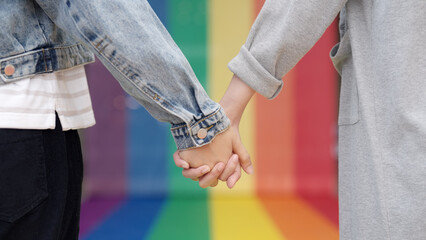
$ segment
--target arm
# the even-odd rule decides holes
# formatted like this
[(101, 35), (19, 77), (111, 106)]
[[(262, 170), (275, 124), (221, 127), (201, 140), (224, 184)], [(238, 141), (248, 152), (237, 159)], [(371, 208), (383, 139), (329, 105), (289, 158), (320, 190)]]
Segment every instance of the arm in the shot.
[[(149, 5), (147, 1), (126, 1), (122, 0), (112, 1), (88, 0), (35, 0), (55, 24), (81, 42), (98, 57), (119, 82), (125, 91), (135, 98), (141, 104), (158, 120), (170, 122), (172, 126), (172, 133), (178, 149), (183, 149), (202, 146), (208, 144), (219, 133), (225, 131), (229, 125), (229, 121), (220, 106), (210, 99), (198, 81), (191, 67), (182, 53)], [(201, 137), (198, 133), (202, 129), (208, 129), (207, 134)]]
[[(241, 167), (249, 174), (253, 174), (253, 167), (248, 153), (242, 144), (239, 133), (239, 124), (243, 113), (246, 106), (254, 94), (254, 90), (234, 75), (228, 88), (220, 103), (229, 117), (231, 121), (230, 129), (223, 134), (218, 135), (211, 144), (197, 149), (184, 151), (179, 154), (175, 152), (174, 156), (175, 164), (179, 167), (184, 168), (183, 173), (184, 177), (193, 179), (198, 178), (200, 187), (217, 186), (217, 179), (226, 181), (229, 188), (233, 187), (239, 179), (241, 175)], [(220, 159), (227, 159), (230, 158), (225, 167), (221, 167), (222, 163), (214, 164), (216, 162), (221, 162)], [(203, 162), (202, 161), (206, 159), (218, 159), (215, 161), (206, 161), (211, 163), (206, 166), (202, 166)], [(233, 157), (229, 156), (230, 151), (234, 153)], [(206, 174), (209, 169), (213, 169), (213, 171)]]
[(221, 106), (224, 108), (231, 122), (231, 126), (237, 130), (238, 130), (239, 124), (243, 113), (248, 103), (254, 95), (255, 91), (238, 77), (237, 75), (234, 75), (224, 95), (220, 101)]
[[(253, 170), (251, 165), (250, 156), (242, 144), (239, 133), (239, 124), (243, 113), (248, 103), (254, 94), (254, 90), (244, 83), (235, 74), (228, 87), (228, 88), (220, 102), (221, 105), (229, 118), (231, 122), (230, 129), (224, 133), (217, 136), (210, 145), (191, 150), (182, 151), (180, 155), (181, 157), (189, 162), (191, 167), (199, 167), (203, 165), (203, 159), (213, 156), (217, 157), (216, 161), (209, 161), (212, 163), (230, 159), (232, 152), (238, 155), (241, 162), (242, 166), (248, 173), (252, 173)], [(208, 167), (212, 168), (213, 164)]]
[(274, 98), (280, 91), (283, 84), (282, 77), (294, 67), (297, 63), (314, 45), (332, 22), (343, 7), (347, 0), (267, 0), (252, 27), (246, 42), (242, 47), (239, 53), (228, 65), (229, 69), (243, 81), (257, 92), (270, 99)]
[[(343, 7), (347, 0), (267, 0), (251, 29), (245, 45), (241, 49), (240, 53), (229, 63), (228, 67), (235, 74), (225, 94), (220, 103), (231, 120), (231, 129), (238, 133), (238, 125), (245, 107), (255, 91), (268, 98), (274, 98), (280, 91), (282, 87), (282, 78), (312, 47), (325, 31)], [(242, 166), (246, 164), (241, 161)]]

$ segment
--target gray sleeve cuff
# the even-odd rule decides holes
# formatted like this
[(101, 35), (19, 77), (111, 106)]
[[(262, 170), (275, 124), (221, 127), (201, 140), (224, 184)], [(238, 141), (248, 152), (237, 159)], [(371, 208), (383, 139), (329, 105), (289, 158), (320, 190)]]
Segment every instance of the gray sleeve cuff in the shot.
[(253, 89), (257, 92), (269, 99), (272, 99), (278, 95), (282, 88), (283, 84), (282, 80), (276, 78), (267, 71), (248, 50), (244, 45), (242, 47), (238, 55), (229, 62), (228, 68), (243, 81)]

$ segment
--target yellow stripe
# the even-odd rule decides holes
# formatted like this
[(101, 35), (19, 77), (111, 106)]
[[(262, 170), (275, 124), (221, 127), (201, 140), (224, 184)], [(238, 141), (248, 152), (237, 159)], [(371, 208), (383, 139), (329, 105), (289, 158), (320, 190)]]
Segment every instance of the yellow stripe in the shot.
[(211, 198), (210, 203), (211, 214), (212, 218), (211, 237), (212, 240), (233, 240), (237, 239), (252, 240), (266, 239), (269, 240), (280, 240), (285, 239), (275, 225), (264, 209), (260, 201), (255, 196), (245, 197), (223, 197), (215, 197)]
[[(209, 34), (209, 61), (208, 74), (210, 95), (215, 101), (219, 101), (223, 95), (230, 81), (232, 74), (227, 67), (227, 63), (236, 56), (245, 41), (253, 21), (254, 6), (252, 1), (242, 0), (209, 0)], [(247, 107), (240, 125), (240, 129), (241, 137), (252, 158), (255, 156), (254, 147), (254, 106), (252, 101)], [(244, 175), (232, 191), (227, 190), (226, 185), (222, 183), (217, 187), (211, 190), (211, 194), (253, 195), (255, 191), (255, 177)]]
[[(244, 175), (232, 191), (227, 189), (223, 182), (219, 186), (210, 190), (210, 211), (212, 240), (241, 239), (249, 240), (252, 239), (266, 239), (270, 240), (283, 239), (280, 233), (268, 215), (260, 202), (255, 196), (255, 177)], [(209, 0), (209, 63), (208, 74), (210, 94), (215, 101), (219, 101), (226, 89), (233, 74), (227, 69), (227, 64), (239, 51), (240, 47), (244, 44), (254, 17), (254, 6), (253, 1), (241, 0)], [(255, 155), (254, 148), (254, 130), (255, 126), (254, 117), (254, 104), (250, 103), (246, 110), (240, 125), (240, 131), (243, 142), (253, 159)]]

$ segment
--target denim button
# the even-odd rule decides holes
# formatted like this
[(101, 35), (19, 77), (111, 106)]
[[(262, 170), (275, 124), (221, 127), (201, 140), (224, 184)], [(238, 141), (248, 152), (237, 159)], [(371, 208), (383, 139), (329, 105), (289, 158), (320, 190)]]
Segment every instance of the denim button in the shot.
[(198, 138), (202, 139), (206, 138), (207, 134), (207, 130), (203, 128), (199, 130), (197, 134)]
[(13, 75), (15, 71), (15, 67), (12, 65), (7, 65), (4, 70), (4, 73), (8, 76), (9, 76)]

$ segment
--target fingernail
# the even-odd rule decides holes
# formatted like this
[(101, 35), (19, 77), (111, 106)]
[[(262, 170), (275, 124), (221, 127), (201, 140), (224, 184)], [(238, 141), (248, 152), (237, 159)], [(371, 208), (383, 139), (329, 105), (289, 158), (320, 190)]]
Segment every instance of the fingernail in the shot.
[(232, 189), (235, 185), (236, 182), (234, 180), (230, 180), (228, 186), (229, 189)]
[(190, 168), (189, 167), (189, 164), (186, 162), (183, 163), (183, 168), (186, 169)]
[(205, 168), (204, 166), (201, 172), (202, 174), (206, 174), (206, 173), (210, 172), (210, 169), (207, 165)]
[(252, 165), (251, 164), (248, 168), (247, 166), (246, 172), (251, 175), (252, 174), (254, 173), (254, 170)]

